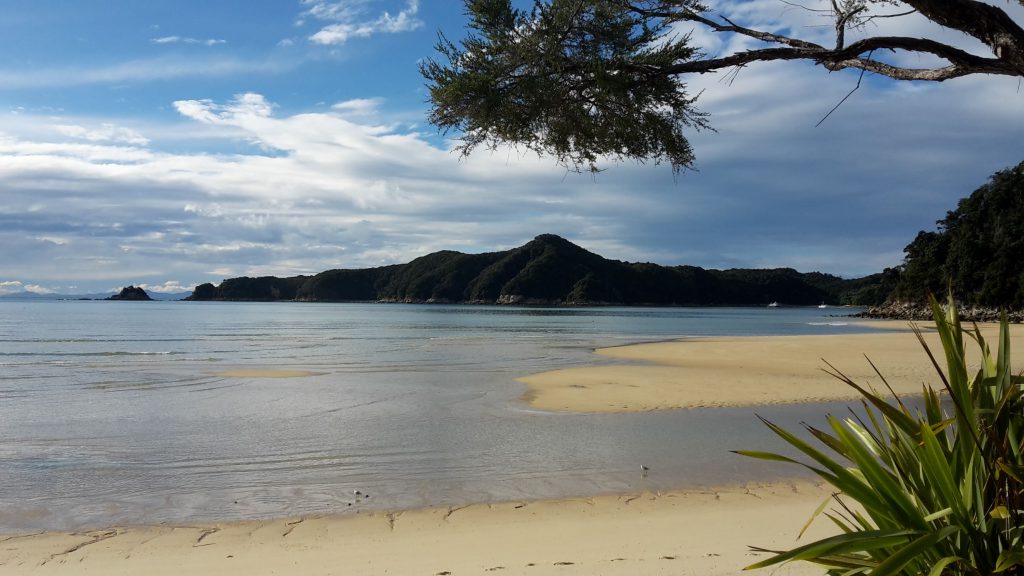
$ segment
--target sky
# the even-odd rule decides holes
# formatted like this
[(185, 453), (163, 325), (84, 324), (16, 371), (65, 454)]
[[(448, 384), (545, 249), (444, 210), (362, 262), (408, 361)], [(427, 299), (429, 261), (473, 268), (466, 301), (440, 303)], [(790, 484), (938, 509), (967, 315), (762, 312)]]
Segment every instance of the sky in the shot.
[[(7, 0), (0, 22), (0, 294), (23, 291), (69, 293), (112, 291), (131, 283), (158, 292), (175, 292), (237, 276), (313, 274), (331, 268), (362, 268), (402, 262), (442, 249), (478, 252), (510, 249), (544, 233), (555, 233), (608, 258), (710, 268), (787, 267), (857, 278), (901, 263), (905, 246), (996, 172), (1024, 161), (1024, 95), (1017, 79), (973, 76), (937, 84), (897, 82), (866, 75), (859, 89), (819, 127), (816, 123), (858, 84), (857, 71), (832, 73), (805, 63), (771, 63), (685, 79), (716, 130), (690, 134), (696, 153), (696, 169), (677, 175), (665, 164), (606, 161), (597, 175), (571, 173), (551, 158), (509, 148), (458, 156), (453, 138), (427, 123), (427, 91), (417, 65), (433, 55), (438, 31), (458, 40), (465, 34), (462, 2), (450, 0)], [(719, 11), (749, 25), (829, 43), (829, 28), (819, 15), (776, 0), (714, 1)], [(932, 35), (984, 55), (986, 48), (915, 17), (880, 20), (866, 33)], [(682, 27), (711, 55), (755, 46), (755, 42)], [(930, 63), (921, 57), (896, 54), (887, 58), (921, 67)], [(1021, 22), (1024, 9), (1014, 3), (997, 2)]]

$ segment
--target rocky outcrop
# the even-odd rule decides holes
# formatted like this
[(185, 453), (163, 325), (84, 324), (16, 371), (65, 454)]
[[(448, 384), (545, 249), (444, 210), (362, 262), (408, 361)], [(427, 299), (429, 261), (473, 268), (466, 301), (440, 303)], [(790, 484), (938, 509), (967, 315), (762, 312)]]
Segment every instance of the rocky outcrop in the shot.
[[(880, 306), (871, 307), (863, 312), (853, 315), (855, 317), (875, 319), (887, 319), (913, 321), (929, 321), (933, 319), (931, 308), (927, 305), (909, 302), (891, 302)], [(1002, 311), (991, 307), (969, 306), (961, 306), (958, 311), (962, 320), (968, 322), (999, 322)], [(1024, 311), (1019, 310), (1006, 313), (1011, 323), (1024, 323)]]
[(143, 301), (150, 301), (152, 299), (144, 289), (140, 287), (128, 286), (121, 290), (119, 294), (110, 296), (107, 300)]

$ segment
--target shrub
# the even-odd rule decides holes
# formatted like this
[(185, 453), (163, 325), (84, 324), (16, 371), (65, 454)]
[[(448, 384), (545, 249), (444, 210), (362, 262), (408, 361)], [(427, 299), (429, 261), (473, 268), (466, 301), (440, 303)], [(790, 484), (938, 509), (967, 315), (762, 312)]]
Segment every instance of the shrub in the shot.
[[(921, 408), (912, 410), (897, 397), (891, 401), (849, 379), (829, 364), (830, 373), (860, 392), (866, 415), (840, 419), (829, 415), (827, 430), (806, 426), (814, 440), (807, 441), (765, 420), (769, 428), (811, 461), (803, 462), (774, 453), (744, 451), (739, 453), (756, 458), (794, 463), (808, 468), (837, 489), (834, 508), (826, 513), (827, 499), (811, 518), (824, 513), (843, 533), (783, 552), (753, 549), (776, 554), (748, 569), (802, 559), (824, 566), (830, 575), (848, 574), (987, 575), (996, 573), (1024, 574), (1024, 549), (1022, 545), (1024, 405), (1020, 377), (1011, 373), (1009, 332), (1005, 314), (1000, 326), (998, 352), (995, 358), (978, 328), (964, 332), (951, 295), (945, 312), (932, 296), (930, 302), (945, 358), (945, 373), (917, 327), (915, 331), (936, 370), (949, 401), (941, 400), (939, 392), (926, 384)], [(971, 376), (966, 361), (965, 335), (975, 342), (981, 351), (980, 368)]]

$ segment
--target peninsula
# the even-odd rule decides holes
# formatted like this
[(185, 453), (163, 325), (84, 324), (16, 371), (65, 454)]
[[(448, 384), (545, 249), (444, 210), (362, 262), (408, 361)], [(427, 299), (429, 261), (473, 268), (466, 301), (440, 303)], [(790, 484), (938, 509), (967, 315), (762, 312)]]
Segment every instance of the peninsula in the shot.
[(881, 274), (853, 280), (818, 272), (802, 273), (790, 268), (709, 270), (693, 266), (664, 266), (648, 263), (630, 263), (604, 258), (555, 235), (544, 234), (519, 247), (507, 251), (475, 254), (446, 251), (435, 252), (404, 264), (364, 269), (334, 269), (310, 276), (241, 278), (225, 279), (218, 287), (208, 283), (197, 286), (189, 300), (346, 302), (355, 301), (433, 303), (577, 305), (738, 306), (764, 306), (775, 301), (783, 305), (854, 304), (879, 304), (888, 293), (880, 289)]

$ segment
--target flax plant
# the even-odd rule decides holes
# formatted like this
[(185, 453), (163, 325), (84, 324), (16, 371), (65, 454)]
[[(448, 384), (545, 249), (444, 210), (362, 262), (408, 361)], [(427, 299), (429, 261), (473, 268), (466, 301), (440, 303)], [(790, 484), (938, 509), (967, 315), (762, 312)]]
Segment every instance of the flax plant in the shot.
[[(924, 385), (922, 407), (911, 410), (894, 392), (892, 401), (843, 375), (830, 365), (827, 371), (861, 393), (866, 415), (840, 419), (830, 415), (824, 430), (805, 425), (813, 439), (809, 442), (765, 420), (768, 427), (807, 458), (801, 461), (773, 453), (745, 451), (737, 453), (761, 459), (794, 463), (810, 469), (835, 488), (836, 494), (819, 507), (812, 518), (825, 514), (842, 533), (783, 552), (752, 548), (775, 555), (746, 569), (754, 569), (800, 559), (822, 565), (829, 575), (957, 575), (1024, 574), (1024, 492), (1024, 403), (1021, 376), (1011, 374), (1009, 330), (1005, 314), (1001, 320), (996, 357), (978, 329), (963, 330), (952, 295), (945, 312), (933, 296), (930, 302), (945, 358), (945, 372), (916, 326), (917, 336), (936, 369), (940, 390)], [(973, 375), (966, 358), (965, 335), (980, 349), (980, 365)], [(892, 389), (878, 373), (891, 394)]]

